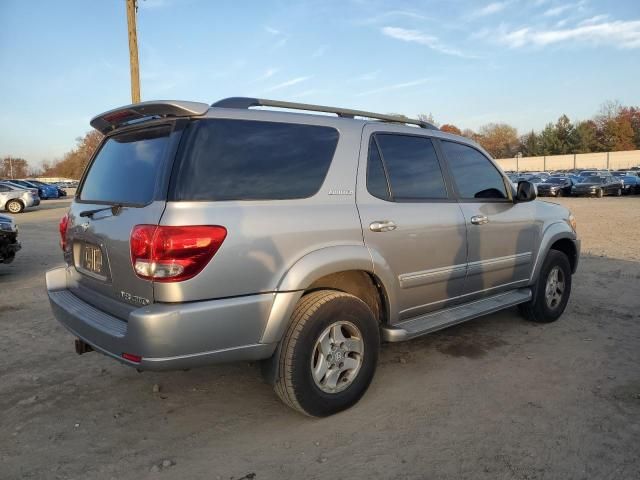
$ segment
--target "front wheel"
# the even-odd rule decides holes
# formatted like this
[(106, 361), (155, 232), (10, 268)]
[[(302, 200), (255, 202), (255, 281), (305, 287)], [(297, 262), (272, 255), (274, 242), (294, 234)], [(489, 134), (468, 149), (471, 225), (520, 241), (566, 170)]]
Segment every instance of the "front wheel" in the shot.
[(599, 189), (597, 192), (597, 196), (598, 198), (602, 198), (604, 196), (604, 192), (603, 189)]
[(618, 188), (616, 192), (616, 196), (622, 196), (622, 189)]
[(571, 269), (569, 261), (565, 254), (557, 250), (550, 250), (543, 264), (537, 281), (533, 288), (533, 297), (529, 302), (519, 305), (519, 309), (525, 318), (532, 321), (542, 323), (549, 323), (555, 321), (561, 316), (565, 309), (571, 293)]
[(562, 191), (560, 188), (557, 192), (556, 196), (559, 197), (563, 197), (564, 195), (563, 189)]
[(278, 374), (274, 388), (281, 400), (291, 407), (309, 416), (324, 417), (344, 410), (356, 404), (367, 390), (375, 372), (380, 346), (380, 340), (378, 323), (370, 309), (363, 301), (352, 295), (340, 291), (320, 290), (306, 295), (300, 300), (293, 313), (290, 325), (282, 341), (278, 362)]

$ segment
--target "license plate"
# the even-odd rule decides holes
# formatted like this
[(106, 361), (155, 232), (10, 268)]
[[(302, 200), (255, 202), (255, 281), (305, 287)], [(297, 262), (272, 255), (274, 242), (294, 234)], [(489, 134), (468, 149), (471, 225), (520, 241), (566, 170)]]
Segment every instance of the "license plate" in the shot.
[(103, 275), (103, 261), (102, 252), (100, 248), (96, 246), (88, 244), (84, 244), (82, 251), (81, 264), (82, 268), (92, 273)]

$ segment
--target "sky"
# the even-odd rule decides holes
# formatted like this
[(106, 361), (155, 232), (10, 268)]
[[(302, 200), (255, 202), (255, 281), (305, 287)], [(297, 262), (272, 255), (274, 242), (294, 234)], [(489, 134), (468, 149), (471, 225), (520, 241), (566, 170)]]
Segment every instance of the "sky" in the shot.
[[(523, 132), (538, 130), (564, 113), (574, 120), (591, 118), (605, 100), (618, 100), (625, 105), (640, 105), (640, 0), (371, 0), (249, 1), (199, 0), (139, 0), (138, 27), (142, 100), (173, 99), (212, 102), (230, 96), (248, 96), (324, 104), (412, 116), (431, 113), (437, 122), (475, 129), (489, 122), (507, 122)], [(125, 0), (0, 0), (0, 156), (11, 155), (26, 158), (32, 165), (61, 158), (90, 127), (88, 121), (100, 112), (131, 102)]]

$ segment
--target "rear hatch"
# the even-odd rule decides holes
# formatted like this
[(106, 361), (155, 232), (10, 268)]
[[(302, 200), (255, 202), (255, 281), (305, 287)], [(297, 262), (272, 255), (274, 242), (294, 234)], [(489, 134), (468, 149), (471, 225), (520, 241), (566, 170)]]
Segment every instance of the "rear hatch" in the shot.
[(126, 319), (129, 311), (153, 302), (153, 282), (138, 277), (133, 269), (130, 254), (130, 235), (136, 225), (157, 225), (164, 211), (169, 173), (179, 138), (181, 120), (125, 129), (107, 137), (92, 161), (79, 187), (77, 195), (69, 211), (67, 224), (61, 223), (61, 234), (66, 228), (65, 260), (75, 268), (70, 269), (69, 288), (79, 297), (98, 308), (122, 319)]

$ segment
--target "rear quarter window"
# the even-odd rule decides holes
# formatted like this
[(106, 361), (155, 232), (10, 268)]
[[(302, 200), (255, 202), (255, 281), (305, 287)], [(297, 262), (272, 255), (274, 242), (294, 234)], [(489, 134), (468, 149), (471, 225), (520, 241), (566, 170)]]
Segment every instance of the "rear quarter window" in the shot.
[(174, 200), (195, 201), (251, 200), (298, 199), (312, 196), (320, 189), (331, 163), (338, 141), (338, 131), (331, 127), (259, 121), (214, 119), (197, 121), (191, 124), (183, 138), (183, 149), (172, 195)]

